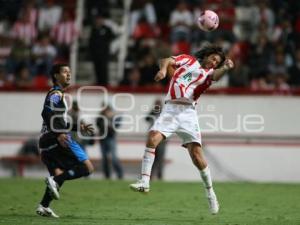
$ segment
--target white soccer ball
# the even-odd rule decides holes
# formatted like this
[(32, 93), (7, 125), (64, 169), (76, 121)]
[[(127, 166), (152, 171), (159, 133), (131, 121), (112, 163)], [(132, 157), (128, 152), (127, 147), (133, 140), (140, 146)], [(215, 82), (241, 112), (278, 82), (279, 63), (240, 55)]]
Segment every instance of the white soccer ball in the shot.
[(199, 17), (197, 22), (200, 29), (206, 32), (209, 32), (214, 30), (218, 27), (219, 23), (219, 18), (217, 14), (214, 11), (210, 10), (204, 10)]

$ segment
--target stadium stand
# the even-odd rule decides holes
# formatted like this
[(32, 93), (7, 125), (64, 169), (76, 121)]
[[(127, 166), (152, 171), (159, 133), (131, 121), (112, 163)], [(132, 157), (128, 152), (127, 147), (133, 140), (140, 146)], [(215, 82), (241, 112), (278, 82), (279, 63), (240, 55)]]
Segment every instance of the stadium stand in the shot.
[[(134, 0), (131, 5), (128, 32), (127, 51), (122, 78), (117, 74), (118, 58), (123, 30), (122, 14), (125, 6), (122, 1), (85, 1), (81, 31), (76, 28), (76, 0), (57, 1), (53, 0), (37, 1), (12, 1), (2, 1), (0, 12), (0, 89), (13, 90), (44, 87), (48, 85), (48, 68), (53, 62), (70, 60), (70, 49), (76, 38), (79, 42), (77, 67), (77, 84), (101, 84), (102, 80), (97, 79), (97, 73), (105, 74), (107, 69), (107, 80), (101, 85), (112, 86), (118, 86), (126, 84), (132, 87), (136, 86), (165, 87), (166, 83), (156, 84), (150, 79), (142, 79), (141, 75), (150, 76), (156, 68), (157, 59), (171, 54), (192, 53), (208, 41), (220, 44), (236, 62), (237, 66), (231, 73), (226, 76), (219, 86), (248, 88), (252, 90), (271, 90), (288, 91), (300, 86), (298, 75), (299, 69), (299, 12), (299, 3), (294, 1), (240, 1), (236, 0), (224, 1), (204, 1), (186, 0), (183, 6), (180, 1), (163, 2), (159, 1)], [(214, 9), (219, 15), (221, 22), (218, 30), (211, 33), (202, 33), (193, 22), (204, 8)], [(185, 35), (175, 23), (182, 6), (187, 17), (189, 29)], [(92, 29), (105, 29), (110, 36), (97, 36), (97, 42), (91, 42)], [(30, 75), (26, 79), (18, 73), (26, 67)], [(100, 58), (104, 67), (100, 66), (96, 58)], [(96, 43), (104, 43), (100, 46), (88, 46)], [(131, 69), (136, 69), (137, 73), (132, 76)], [(93, 62), (99, 66), (94, 71)], [(92, 53), (90, 49), (95, 49), (98, 54)], [(106, 51), (103, 46), (109, 47)]]

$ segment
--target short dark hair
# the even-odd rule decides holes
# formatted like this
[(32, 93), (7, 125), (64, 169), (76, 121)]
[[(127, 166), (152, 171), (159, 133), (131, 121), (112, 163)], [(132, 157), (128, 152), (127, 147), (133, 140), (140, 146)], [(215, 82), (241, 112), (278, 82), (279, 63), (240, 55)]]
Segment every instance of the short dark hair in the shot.
[(57, 63), (59, 64), (55, 64), (53, 65), (50, 73), (52, 81), (55, 85), (56, 82), (56, 79), (54, 75), (59, 73), (62, 67), (68, 67), (69, 65), (65, 63)]
[(220, 46), (210, 44), (205, 46), (197, 52), (196, 51), (195, 56), (200, 63), (202, 62), (205, 57), (207, 57), (212, 54), (217, 54), (221, 57), (221, 61), (217, 67), (218, 68), (222, 66), (225, 60), (226, 59), (225, 54), (221, 47), (218, 47)]

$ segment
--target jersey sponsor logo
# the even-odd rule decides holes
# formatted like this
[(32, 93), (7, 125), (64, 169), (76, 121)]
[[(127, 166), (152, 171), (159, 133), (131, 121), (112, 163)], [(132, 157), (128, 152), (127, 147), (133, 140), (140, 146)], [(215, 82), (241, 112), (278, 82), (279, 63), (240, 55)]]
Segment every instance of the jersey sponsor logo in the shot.
[(190, 82), (191, 82), (192, 78), (192, 74), (193, 73), (189, 72), (182, 77), (185, 81)]
[(189, 73), (185, 74), (178, 79), (178, 83), (179, 83), (185, 87), (189, 85), (192, 80), (192, 74), (191, 72), (187, 72)]

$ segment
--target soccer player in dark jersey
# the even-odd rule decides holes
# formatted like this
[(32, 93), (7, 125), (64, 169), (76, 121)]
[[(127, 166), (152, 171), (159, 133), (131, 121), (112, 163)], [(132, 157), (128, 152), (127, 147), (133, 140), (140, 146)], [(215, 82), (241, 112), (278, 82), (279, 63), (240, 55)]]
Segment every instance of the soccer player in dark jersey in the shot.
[(42, 113), (43, 122), (41, 134), (39, 141), (39, 147), (41, 154), (41, 161), (47, 166), (50, 176), (46, 178), (46, 189), (42, 199), (36, 210), (37, 215), (49, 217), (59, 217), (48, 207), (53, 199), (59, 199), (59, 191), (65, 180), (71, 180), (86, 176), (92, 173), (94, 168), (86, 153), (78, 143), (71, 138), (70, 131), (79, 130), (88, 135), (92, 135), (93, 131), (91, 124), (78, 124), (78, 128), (75, 120), (72, 124), (67, 122), (67, 107), (64, 95), (64, 90), (70, 85), (71, 73), (69, 66), (65, 64), (55, 64), (52, 69), (51, 74), (53, 86), (46, 96)]

